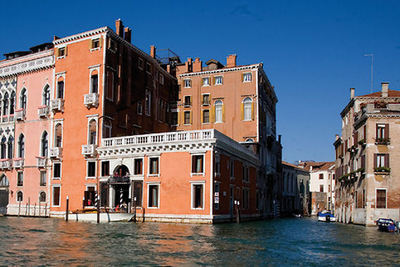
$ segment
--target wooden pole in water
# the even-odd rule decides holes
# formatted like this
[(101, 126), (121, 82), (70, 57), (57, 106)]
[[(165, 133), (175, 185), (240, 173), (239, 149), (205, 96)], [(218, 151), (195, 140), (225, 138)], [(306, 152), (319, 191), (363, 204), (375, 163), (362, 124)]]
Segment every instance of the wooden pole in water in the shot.
[(66, 200), (66, 221), (68, 221), (69, 207), (69, 198), (67, 195)]
[(30, 198), (28, 198), (28, 216), (30, 216)]
[(239, 208), (240, 203), (239, 201), (235, 201), (235, 205), (236, 217), (236, 222), (239, 223), (240, 223), (240, 216), (239, 211), (240, 213)]
[(36, 202), (34, 205), (34, 215), (32, 216), (36, 216)]
[(40, 213), (38, 215), (40, 218), (41, 214), (41, 208), (40, 201), (39, 199), (38, 210), (39, 208), (38, 212)]
[(137, 221), (136, 214), (137, 210), (136, 212), (136, 197), (134, 197), (134, 217), (133, 221), (136, 222)]
[(100, 203), (99, 198), (97, 192), (96, 194), (95, 198), (96, 196), (97, 211), (97, 223), (100, 223)]
[(20, 216), (21, 202), (22, 201), (19, 201), (18, 214), (18, 218)]
[(45, 204), (45, 217), (47, 217), (47, 201)]

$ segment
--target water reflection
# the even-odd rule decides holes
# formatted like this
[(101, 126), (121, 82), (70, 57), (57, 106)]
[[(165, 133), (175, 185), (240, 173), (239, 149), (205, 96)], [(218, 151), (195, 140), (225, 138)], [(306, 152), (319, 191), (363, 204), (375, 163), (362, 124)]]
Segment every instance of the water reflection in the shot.
[(374, 228), (366, 228), (362, 226), (318, 223), (311, 219), (288, 219), (237, 224), (203, 225), (164, 224), (153, 223), (135, 224), (131, 223), (95, 224), (76, 222), (66, 222), (56, 219), (43, 219), (0, 217), (0, 265), (169, 265), (190, 265), (194, 264), (217, 265), (305, 265), (367, 265), (400, 264), (398, 257), (400, 235), (379, 232)]

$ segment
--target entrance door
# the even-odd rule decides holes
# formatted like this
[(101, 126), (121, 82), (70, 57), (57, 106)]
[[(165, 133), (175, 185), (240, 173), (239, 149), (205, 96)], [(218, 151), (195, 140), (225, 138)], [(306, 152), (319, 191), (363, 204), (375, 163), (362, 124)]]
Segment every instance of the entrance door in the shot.
[(0, 179), (0, 214), (6, 214), (7, 212), (7, 206), (9, 202), (9, 182), (6, 176), (4, 174)]

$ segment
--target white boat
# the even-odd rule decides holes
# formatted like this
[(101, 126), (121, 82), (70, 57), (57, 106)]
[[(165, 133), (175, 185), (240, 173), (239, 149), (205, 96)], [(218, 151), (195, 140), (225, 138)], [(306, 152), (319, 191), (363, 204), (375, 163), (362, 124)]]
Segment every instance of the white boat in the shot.
[(325, 210), (321, 212), (318, 212), (317, 218), (318, 216), (318, 221), (325, 222), (336, 222), (336, 218), (335, 217), (330, 211)]
[[(132, 220), (134, 216), (134, 214), (128, 213), (100, 213), (100, 222), (102, 223), (115, 222), (127, 222)], [(69, 214), (69, 220), (73, 221), (93, 222), (97, 222), (97, 213), (76, 213), (74, 214)]]

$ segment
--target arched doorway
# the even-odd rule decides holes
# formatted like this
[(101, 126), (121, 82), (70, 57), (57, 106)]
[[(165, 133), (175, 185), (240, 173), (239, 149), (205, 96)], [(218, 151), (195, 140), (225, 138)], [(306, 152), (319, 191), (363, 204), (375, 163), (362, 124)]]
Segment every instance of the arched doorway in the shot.
[(0, 178), (0, 214), (6, 214), (7, 212), (7, 206), (9, 202), (9, 182), (6, 176), (4, 175), (3, 174)]
[[(114, 169), (113, 174), (109, 179), (108, 183), (112, 192), (112, 201), (111, 203), (113, 207), (117, 207), (122, 210), (126, 209), (130, 206), (130, 188), (131, 184), (130, 177), (130, 173), (128, 167), (124, 165), (119, 165)], [(124, 207), (123, 209), (120, 207)]]

